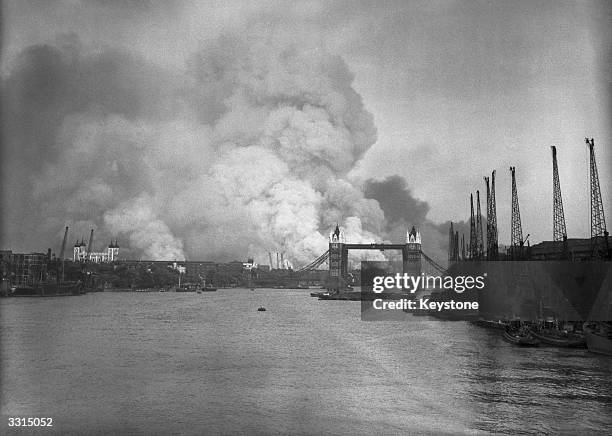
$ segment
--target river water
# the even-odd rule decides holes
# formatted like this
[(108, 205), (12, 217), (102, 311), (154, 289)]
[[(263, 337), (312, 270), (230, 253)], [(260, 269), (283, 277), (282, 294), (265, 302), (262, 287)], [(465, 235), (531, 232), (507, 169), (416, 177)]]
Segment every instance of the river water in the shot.
[[(211, 293), (97, 293), (74, 297), (36, 298), (7, 298), (0, 300), (1, 352), (1, 433), (16, 431), (6, 425), (9, 417), (53, 417), (53, 428), (20, 430), (19, 434), (161, 434), (462, 434), (518, 434), (523, 433), (610, 434), (612, 427), (612, 358), (594, 355), (585, 350), (517, 348), (503, 341), (499, 333), (462, 322), (446, 322), (418, 316), (409, 322), (365, 322), (360, 320), (360, 302), (316, 300), (303, 290), (224, 289)], [(267, 312), (256, 311), (261, 304)]]

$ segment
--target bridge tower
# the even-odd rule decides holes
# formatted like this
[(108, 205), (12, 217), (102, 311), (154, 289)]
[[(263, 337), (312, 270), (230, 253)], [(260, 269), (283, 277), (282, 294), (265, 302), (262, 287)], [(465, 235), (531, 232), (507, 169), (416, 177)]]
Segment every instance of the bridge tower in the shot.
[(346, 241), (337, 224), (334, 232), (330, 234), (329, 243), (329, 271), (331, 286), (329, 288), (339, 290), (345, 287), (348, 274), (348, 250), (345, 246)]
[(413, 226), (406, 236), (406, 244), (403, 250), (402, 256), (403, 260), (403, 272), (411, 276), (417, 276), (421, 274), (421, 255), (422, 249), (420, 232)]

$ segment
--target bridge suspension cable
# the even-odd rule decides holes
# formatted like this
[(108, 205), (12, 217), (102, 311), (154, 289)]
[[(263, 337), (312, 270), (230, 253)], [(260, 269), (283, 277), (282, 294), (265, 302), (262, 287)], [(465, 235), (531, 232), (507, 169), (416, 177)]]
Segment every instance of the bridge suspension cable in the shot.
[(441, 266), (431, 258), (428, 256), (422, 251), (421, 250), (421, 254), (426, 261), (427, 261), (429, 265), (433, 267), (436, 271), (440, 273), (443, 273), (447, 270)]
[(329, 256), (329, 250), (328, 250), (320, 256), (309, 264), (305, 266), (298, 270), (296, 271), (299, 272), (304, 272), (313, 270), (317, 268), (322, 264), (328, 260)]

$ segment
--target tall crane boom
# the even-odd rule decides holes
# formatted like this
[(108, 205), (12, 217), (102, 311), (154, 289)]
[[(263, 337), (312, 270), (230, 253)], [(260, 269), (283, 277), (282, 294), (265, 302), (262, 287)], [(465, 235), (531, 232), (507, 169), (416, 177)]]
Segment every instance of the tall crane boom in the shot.
[(595, 156), (594, 145), (594, 139), (584, 138), (589, 147), (590, 163), (590, 175), (591, 229), (591, 249), (595, 256), (599, 256), (603, 252), (607, 256), (609, 251), (608, 242), (608, 233), (606, 228), (604, 212), (600, 188), (598, 173)]
[(601, 236), (603, 236), (606, 231), (606, 227), (603, 207), (595, 155), (594, 146), (594, 139), (585, 138), (586, 142), (589, 147), (590, 161), (590, 189), (591, 211), (591, 238)]
[(513, 257), (517, 254), (522, 255), (523, 236), (518, 197), (515, 173), (515, 167), (510, 167), (512, 182), (512, 206), (511, 229), (511, 246)]
[(486, 187), (486, 214), (487, 212), (486, 221), (487, 248), (487, 258), (491, 258), (491, 251), (490, 247), (491, 239), (491, 194), (490, 190), (489, 177), (485, 176), (484, 179)]
[(490, 184), (490, 178), (485, 176), (484, 178), (486, 186), (487, 202), (487, 211), (486, 234), (486, 243), (487, 247), (486, 252), (487, 259), (492, 260), (496, 260), (497, 256), (497, 223), (496, 216), (495, 193), (495, 169), (492, 173), (492, 183)]
[(498, 255), (498, 231), (496, 213), (496, 201), (495, 178), (495, 170), (493, 170), (491, 177), (491, 202), (490, 206), (491, 218), (491, 234), (487, 233), (487, 241), (488, 247), (490, 247), (488, 255), (490, 259), (496, 260)]
[(457, 261), (459, 260), (459, 244), (458, 231), (455, 231), (454, 240), (454, 260)]
[(557, 160), (556, 146), (551, 146), (552, 151), (553, 169), (553, 241), (562, 241), (567, 238), (566, 225), (564, 216), (564, 212), (559, 178)]
[(457, 250), (455, 238), (455, 234), (452, 221), (451, 220), (449, 231), (449, 241), (448, 256), (449, 264), (457, 260), (456, 256), (457, 252)]
[(476, 256), (477, 246), (476, 225), (474, 213), (474, 209), (473, 194), (470, 194), (471, 215), (470, 218), (470, 228), (469, 251), (469, 255), (470, 259), (474, 259)]
[(476, 224), (476, 228), (477, 248), (476, 246), (477, 254), (476, 258), (482, 258), (484, 248), (482, 219), (480, 198), (479, 194), (479, 190), (477, 190), (477, 209)]

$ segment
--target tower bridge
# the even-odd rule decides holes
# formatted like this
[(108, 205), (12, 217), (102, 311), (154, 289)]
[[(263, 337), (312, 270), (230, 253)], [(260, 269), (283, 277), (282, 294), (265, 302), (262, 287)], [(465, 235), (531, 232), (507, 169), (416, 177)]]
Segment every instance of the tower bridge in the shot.
[(348, 250), (375, 250), (380, 251), (393, 250), (402, 251), (402, 267), (403, 273), (415, 276), (424, 273), (428, 275), (442, 275), (446, 270), (423, 252), (420, 233), (414, 226), (407, 232), (405, 242), (399, 243), (347, 243), (345, 237), (337, 225), (334, 232), (329, 235), (329, 249), (311, 263), (297, 271), (298, 273), (311, 271), (316, 269), (328, 261), (330, 282), (337, 282), (337, 287), (341, 287), (343, 282), (347, 283), (349, 274), (348, 267)]

